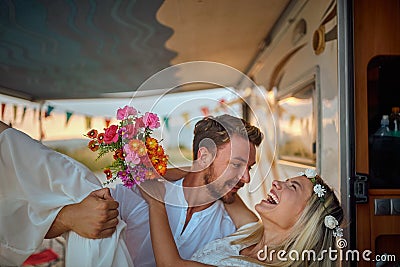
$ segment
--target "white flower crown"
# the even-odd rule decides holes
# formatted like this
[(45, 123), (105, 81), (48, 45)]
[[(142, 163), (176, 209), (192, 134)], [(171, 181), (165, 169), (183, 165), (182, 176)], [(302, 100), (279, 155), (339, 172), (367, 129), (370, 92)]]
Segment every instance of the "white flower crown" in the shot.
[[(320, 184), (318, 184), (316, 180), (317, 172), (313, 169), (307, 169), (303, 172), (298, 173), (298, 176), (306, 176), (313, 184), (314, 185), (313, 190), (314, 192), (318, 197), (321, 202), (325, 202), (324, 196), (326, 192), (326, 190), (324, 186)], [(340, 227), (338, 222), (334, 216), (330, 215), (326, 215), (324, 219), (324, 223), (326, 228), (333, 230), (333, 236), (336, 237), (342, 237), (343, 235), (343, 229)]]

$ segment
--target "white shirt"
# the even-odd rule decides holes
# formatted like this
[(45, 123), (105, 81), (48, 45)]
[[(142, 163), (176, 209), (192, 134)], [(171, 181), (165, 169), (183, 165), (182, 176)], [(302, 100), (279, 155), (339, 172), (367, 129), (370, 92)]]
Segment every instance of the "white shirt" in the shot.
[[(218, 200), (206, 209), (193, 214), (191, 219), (183, 232), (182, 232), (186, 218), (188, 204), (183, 196), (182, 179), (174, 183), (177, 185), (173, 190), (167, 188), (166, 197), (166, 203), (172, 197), (182, 205), (166, 205), (167, 212), (171, 229), (180, 255), (184, 259), (190, 259), (194, 252), (201, 248), (213, 240), (227, 236), (235, 232), (236, 228), (232, 220), (225, 209), (224, 204)], [(129, 189), (121, 185), (117, 185), (112, 191), (112, 197), (120, 203), (119, 209), (121, 218), (127, 223), (126, 236), (126, 242), (133, 261), (136, 266), (155, 266), (154, 254), (152, 249), (150, 236), (148, 207), (137, 188)]]
[[(91, 171), (81, 164), (68, 157), (48, 148), (21, 132), (11, 128), (0, 132), (0, 266), (19, 266), (33, 253), (39, 248), (47, 232), (62, 207), (66, 205), (79, 202), (87, 196), (91, 191), (101, 188), (101, 184)], [(85, 239), (73, 232), (68, 233), (65, 261), (66, 266), (80, 266), (84, 267), (99, 266), (133, 266), (123, 238), (125, 223), (120, 221), (115, 232), (111, 237), (103, 239)]]

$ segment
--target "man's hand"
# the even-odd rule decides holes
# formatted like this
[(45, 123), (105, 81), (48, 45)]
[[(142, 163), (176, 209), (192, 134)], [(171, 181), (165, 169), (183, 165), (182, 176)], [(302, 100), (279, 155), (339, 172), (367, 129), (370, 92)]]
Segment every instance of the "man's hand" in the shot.
[(84, 199), (79, 203), (65, 206), (59, 213), (51, 228), (45, 238), (51, 238), (59, 235), (67, 231), (73, 231), (82, 236), (83, 237), (94, 239), (99, 238), (103, 238), (111, 236), (114, 232), (118, 223), (118, 209), (119, 204), (112, 197), (108, 188), (104, 188), (92, 192)]

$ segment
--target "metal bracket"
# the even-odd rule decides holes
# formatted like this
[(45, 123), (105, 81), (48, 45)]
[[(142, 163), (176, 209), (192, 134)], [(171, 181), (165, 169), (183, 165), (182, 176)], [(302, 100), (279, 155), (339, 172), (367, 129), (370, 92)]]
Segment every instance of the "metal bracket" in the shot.
[(354, 180), (354, 195), (356, 203), (367, 203), (368, 201), (368, 176), (365, 174), (359, 174), (357, 173)]

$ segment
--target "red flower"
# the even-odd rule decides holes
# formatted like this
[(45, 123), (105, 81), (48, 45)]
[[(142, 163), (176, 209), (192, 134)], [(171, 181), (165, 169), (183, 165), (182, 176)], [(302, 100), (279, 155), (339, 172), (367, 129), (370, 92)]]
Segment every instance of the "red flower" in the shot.
[(97, 137), (98, 131), (94, 129), (90, 130), (87, 134), (88, 137), (93, 139)]
[(115, 160), (120, 159), (124, 159), (123, 150), (121, 149), (117, 149), (114, 153), (113, 157), (114, 159)]
[(119, 127), (115, 125), (111, 125), (109, 128), (105, 129), (104, 138), (104, 143), (109, 144), (117, 142), (119, 137), (117, 132), (118, 128)]
[(88, 147), (94, 152), (98, 150), (99, 149), (99, 145), (97, 144), (95, 140), (91, 140), (88, 144)]
[(106, 175), (107, 180), (111, 179), (112, 177), (112, 173), (110, 169), (108, 168), (107, 168), (103, 170), (105, 171), (104, 172)]
[(104, 133), (100, 133), (99, 135), (98, 133), (97, 139), (99, 144), (103, 143), (104, 141), (104, 137), (105, 137)]

